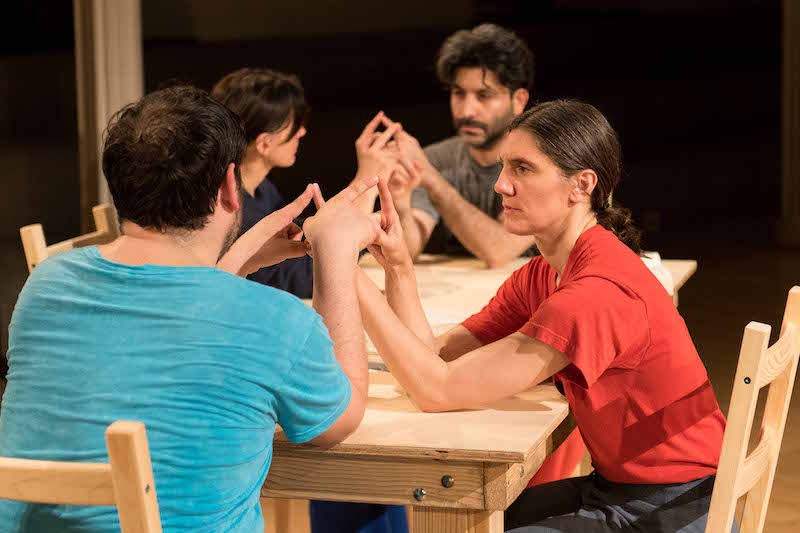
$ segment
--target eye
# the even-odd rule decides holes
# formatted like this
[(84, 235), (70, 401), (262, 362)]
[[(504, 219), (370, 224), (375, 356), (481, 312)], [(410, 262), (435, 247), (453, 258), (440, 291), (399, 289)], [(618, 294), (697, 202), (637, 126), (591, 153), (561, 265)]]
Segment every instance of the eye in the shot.
[(523, 175), (531, 171), (530, 170), (530, 169), (526, 167), (521, 165), (517, 165), (514, 170), (517, 175)]

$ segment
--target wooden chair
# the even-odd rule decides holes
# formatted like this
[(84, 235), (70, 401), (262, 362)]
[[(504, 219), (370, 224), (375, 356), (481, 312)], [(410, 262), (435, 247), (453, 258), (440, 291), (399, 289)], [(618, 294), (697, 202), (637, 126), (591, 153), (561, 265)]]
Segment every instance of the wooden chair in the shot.
[(114, 240), (120, 235), (113, 206), (106, 204), (102, 204), (93, 208), (93, 216), (95, 223), (96, 231), (47, 246), (42, 225), (36, 224), (25, 226), (20, 229), (23, 247), (30, 272), (47, 257), (56, 253), (67, 251), (76, 248), (98, 244), (105, 244)]
[(0, 499), (51, 504), (97, 506), (115, 505), (118, 509), (122, 533), (157, 533), (162, 531), (147, 439), (144, 425), (140, 422), (116, 421), (107, 428), (105, 435), (110, 463), (81, 463), (44, 461), (8, 458), (0, 458)]
[[(752, 322), (745, 328), (721, 452), (706, 529), (706, 533), (730, 533), (738, 499), (742, 496), (747, 495), (740, 527), (740, 533), (760, 533), (763, 529), (794, 382), (800, 356), (800, 286), (794, 286), (789, 293), (779, 340), (772, 347), (768, 347), (771, 328), (764, 324)], [(760, 389), (769, 386), (757, 447), (747, 456), (748, 445)]]

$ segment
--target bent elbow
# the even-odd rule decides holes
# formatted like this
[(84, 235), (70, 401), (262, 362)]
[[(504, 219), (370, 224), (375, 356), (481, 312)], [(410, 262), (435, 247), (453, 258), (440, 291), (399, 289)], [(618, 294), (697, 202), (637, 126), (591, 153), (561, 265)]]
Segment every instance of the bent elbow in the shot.
[(422, 412), (429, 413), (437, 413), (449, 411), (454, 409), (447, 400), (445, 397), (426, 397), (424, 398), (414, 399), (414, 401)]

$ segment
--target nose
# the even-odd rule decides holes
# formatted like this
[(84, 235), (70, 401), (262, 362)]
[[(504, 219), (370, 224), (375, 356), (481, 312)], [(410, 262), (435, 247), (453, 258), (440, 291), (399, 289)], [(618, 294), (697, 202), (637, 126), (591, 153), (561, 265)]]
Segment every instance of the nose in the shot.
[(462, 110), (462, 116), (465, 118), (475, 118), (477, 111), (478, 102), (474, 95), (467, 94), (463, 101)]
[(494, 186), (495, 192), (504, 196), (514, 196), (515, 191), (511, 182), (506, 175), (505, 168), (500, 174)]
[(303, 126), (301, 126), (298, 131), (297, 134), (298, 139), (303, 137), (306, 135), (307, 131), (307, 129)]

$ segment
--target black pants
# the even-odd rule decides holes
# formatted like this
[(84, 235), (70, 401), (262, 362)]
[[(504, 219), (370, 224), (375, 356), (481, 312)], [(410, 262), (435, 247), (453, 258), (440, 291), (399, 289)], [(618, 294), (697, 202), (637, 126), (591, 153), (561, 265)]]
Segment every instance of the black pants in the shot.
[[(505, 529), (519, 533), (582, 532), (634, 531), (639, 532), (704, 533), (715, 477), (711, 476), (683, 484), (651, 485), (621, 484), (610, 482), (594, 471), (590, 476), (563, 480), (526, 489), (505, 513)], [(732, 531), (737, 531), (735, 524)]]

